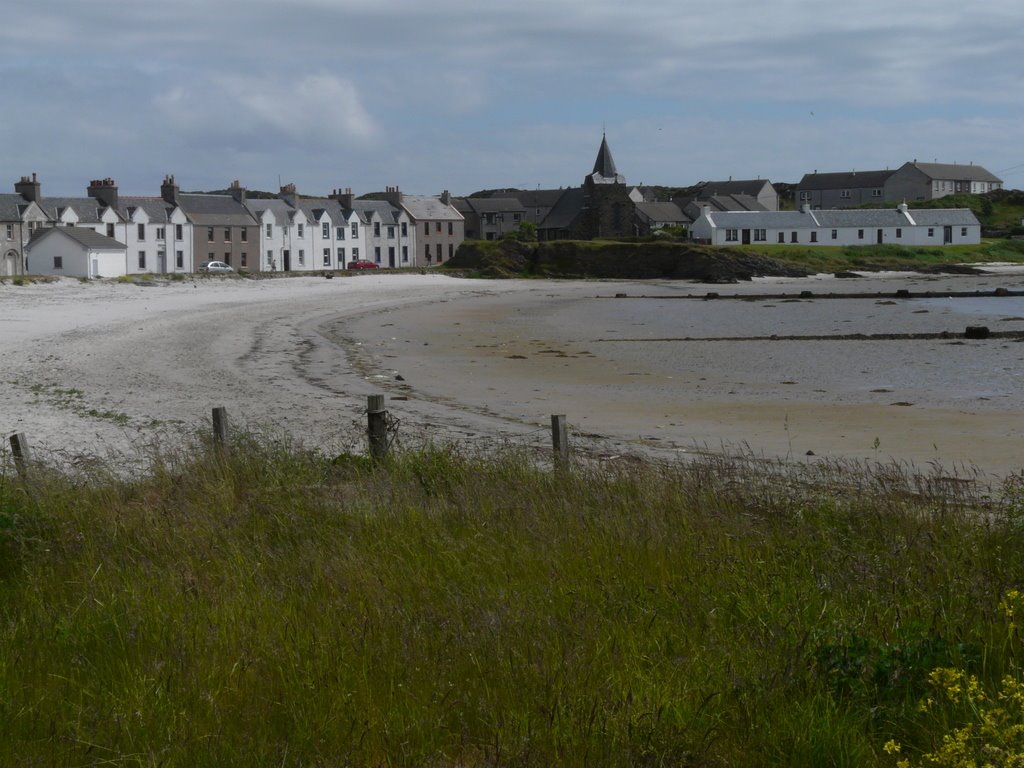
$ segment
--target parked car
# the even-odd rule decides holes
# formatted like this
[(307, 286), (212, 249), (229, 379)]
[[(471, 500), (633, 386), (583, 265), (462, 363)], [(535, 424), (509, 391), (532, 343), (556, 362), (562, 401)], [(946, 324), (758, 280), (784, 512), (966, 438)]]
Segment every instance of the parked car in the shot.
[(350, 261), (346, 267), (351, 270), (366, 269), (378, 269), (379, 265), (375, 262), (363, 259)]
[(226, 263), (221, 261), (211, 261), (197, 267), (199, 272), (214, 273), (233, 273), (234, 269)]

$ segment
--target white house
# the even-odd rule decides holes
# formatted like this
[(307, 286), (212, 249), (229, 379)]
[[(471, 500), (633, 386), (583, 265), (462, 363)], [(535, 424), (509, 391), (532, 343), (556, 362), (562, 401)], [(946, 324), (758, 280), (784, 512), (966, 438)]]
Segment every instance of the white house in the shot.
[(799, 211), (713, 211), (706, 205), (689, 229), (691, 238), (717, 245), (732, 245), (763, 243), (845, 246), (888, 244), (911, 246), (938, 246), (954, 244), (979, 244), (981, 240), (980, 224), (970, 209), (911, 209), (904, 203), (893, 209), (844, 209), (812, 210), (808, 205)]
[(29, 274), (66, 276), (73, 277), (118, 277), (126, 274), (126, 248), (124, 244), (86, 227), (54, 227), (36, 231), (26, 248), (27, 270)]

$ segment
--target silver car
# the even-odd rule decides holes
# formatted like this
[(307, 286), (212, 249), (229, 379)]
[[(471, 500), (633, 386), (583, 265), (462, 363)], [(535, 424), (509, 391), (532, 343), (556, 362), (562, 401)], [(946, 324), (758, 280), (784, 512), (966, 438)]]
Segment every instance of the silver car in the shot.
[(233, 273), (234, 269), (226, 263), (221, 261), (211, 261), (197, 267), (199, 272), (212, 273)]

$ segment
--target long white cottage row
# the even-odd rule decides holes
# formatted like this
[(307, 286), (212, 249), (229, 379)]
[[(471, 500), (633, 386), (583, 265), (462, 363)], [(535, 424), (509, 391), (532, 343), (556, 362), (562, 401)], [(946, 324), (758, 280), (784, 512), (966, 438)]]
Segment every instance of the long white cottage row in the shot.
[(403, 195), (397, 187), (388, 187), (383, 200), (356, 200), (349, 189), (321, 198), (299, 196), (293, 184), (283, 187), (276, 199), (250, 199), (239, 183), (233, 181), (228, 194), (181, 193), (172, 175), (165, 178), (160, 197), (121, 197), (112, 179), (92, 181), (84, 198), (43, 198), (36, 176), (22, 178), (12, 195), (0, 195), (0, 276), (25, 273), (88, 277), (115, 277), (133, 274), (191, 272), (209, 261), (224, 261), (242, 272), (339, 270), (354, 260), (368, 260), (383, 268), (430, 266), (450, 259), (464, 238), (464, 222), (446, 192), (439, 196)]
[(689, 226), (690, 238), (715, 245), (738, 245), (755, 243), (796, 244), (826, 246), (850, 246), (884, 244), (911, 246), (937, 246), (959, 244), (980, 244), (982, 227), (970, 209), (910, 209), (905, 202), (893, 209), (839, 209), (833, 210), (811, 209), (808, 205), (799, 211), (716, 211), (704, 206), (698, 219)]

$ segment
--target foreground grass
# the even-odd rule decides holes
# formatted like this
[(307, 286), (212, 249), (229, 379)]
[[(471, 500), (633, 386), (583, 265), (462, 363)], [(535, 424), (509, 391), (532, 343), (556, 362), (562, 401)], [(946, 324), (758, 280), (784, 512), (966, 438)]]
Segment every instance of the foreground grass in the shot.
[(31, 485), (0, 479), (0, 765), (227, 766), (392, 765), (704, 765), (894, 765), (882, 745), (898, 740), (905, 755), (930, 749), (950, 724), (917, 707), (933, 667), (960, 667), (992, 686), (1014, 667), (1022, 648), (999, 609), (1000, 597), (1024, 581), (1019, 493), (979, 517), (976, 500), (948, 499), (890, 469), (865, 476), (824, 468), (816, 478), (716, 464), (546, 471), (518, 454), (465, 458), (445, 449), (409, 453), (378, 469), (353, 456), (336, 461), (253, 441), (222, 460), (198, 447), (182, 456), (156, 458), (147, 477), (127, 482), (96, 471), (73, 479), (36, 466)]

